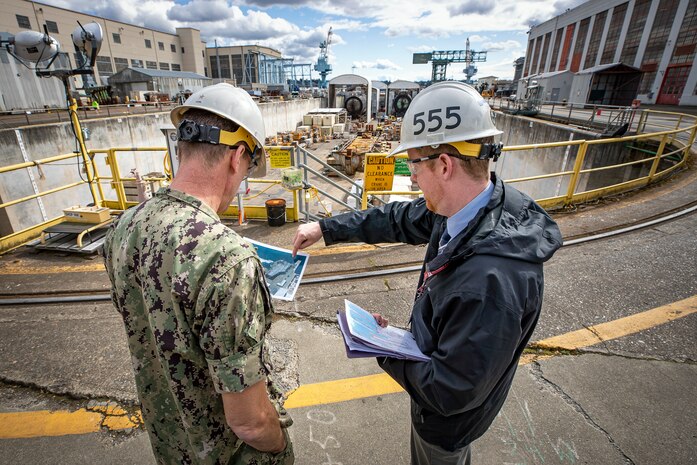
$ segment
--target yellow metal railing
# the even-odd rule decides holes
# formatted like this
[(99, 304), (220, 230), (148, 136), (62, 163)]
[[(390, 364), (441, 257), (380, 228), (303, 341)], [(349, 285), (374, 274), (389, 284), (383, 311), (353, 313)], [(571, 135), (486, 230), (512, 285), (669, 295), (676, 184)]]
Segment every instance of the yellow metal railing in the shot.
[[(90, 154), (105, 154), (107, 165), (110, 169), (112, 176), (104, 176), (96, 175), (99, 187), (99, 193), (101, 197), (101, 204), (115, 211), (123, 211), (139, 203), (134, 200), (128, 200), (125, 190), (125, 183), (136, 182), (135, 178), (122, 176), (118, 161), (118, 152), (167, 152), (167, 147), (140, 147), (138, 148), (115, 148), (91, 150)], [(244, 218), (261, 219), (266, 219), (266, 207), (257, 205), (243, 205)], [(299, 217), (299, 212), (297, 198), (297, 192), (293, 191), (293, 202), (286, 210), (286, 217), (288, 221), (297, 221)], [(104, 195), (101, 185), (105, 181), (109, 181), (116, 193), (116, 199), (107, 199)], [(240, 209), (238, 205), (230, 205), (221, 216), (225, 217), (240, 218)], [(281, 186), (281, 180), (249, 179), (249, 184), (268, 184), (272, 186)], [(144, 182), (163, 181), (170, 181), (170, 178), (162, 178), (144, 177), (140, 180)], [(164, 168), (166, 172), (170, 171), (167, 166), (169, 157), (165, 156)], [(247, 198), (242, 199), (249, 200), (255, 196)]]
[[(637, 135), (615, 138), (592, 140), (577, 140), (503, 147), (503, 157), (511, 157), (515, 152), (528, 151), (541, 151), (553, 148), (578, 146), (573, 169), (559, 172), (505, 179), (505, 183), (512, 184), (554, 178), (569, 178), (569, 183), (565, 194), (554, 197), (535, 199), (543, 208), (556, 208), (576, 203), (580, 203), (646, 186), (663, 178), (670, 173), (685, 165), (697, 134), (697, 116), (671, 112), (662, 112), (644, 109), (637, 124)], [(590, 168), (583, 168), (588, 151), (592, 147), (607, 144), (626, 143), (639, 140), (652, 140), (660, 143), (654, 155), (638, 160)], [(581, 176), (586, 175), (648, 163), (652, 163), (648, 174), (619, 183), (584, 191), (578, 191)], [(421, 195), (422, 191), (372, 191), (364, 190), (361, 203), (362, 209), (367, 208), (369, 197), (387, 195)], [(660, 161), (673, 155), (682, 155), (679, 161), (659, 171)], [(653, 117), (660, 118), (677, 117), (675, 121), (649, 121)], [(659, 131), (643, 133), (649, 125)], [(665, 152), (667, 146), (678, 146), (673, 151)], [(397, 157), (406, 158), (405, 153)]]
[[(115, 148), (94, 149), (86, 152), (90, 155), (86, 167), (82, 155), (73, 153), (55, 156), (29, 162), (0, 167), (0, 175), (27, 168), (36, 167), (79, 157), (80, 167), (88, 175), (88, 179), (83, 179), (20, 198), (10, 200), (0, 204), (1, 209), (79, 186), (88, 184), (96, 206), (109, 208), (114, 212), (120, 212), (139, 203), (135, 200), (129, 200), (125, 188), (125, 183), (136, 182), (136, 177), (123, 177), (119, 163), (120, 153), (149, 152), (160, 156), (164, 155), (163, 170), (169, 175), (167, 147), (117, 147)], [(59, 216), (0, 238), (0, 253), (4, 253), (40, 236), (43, 230), (64, 221), (64, 216)], [(267, 217), (265, 205), (243, 205), (243, 216), (238, 205), (230, 205), (222, 215), (224, 217), (262, 219)], [(286, 208), (286, 217), (288, 221), (299, 221), (298, 191), (292, 191), (292, 204)], [(248, 179), (249, 184), (268, 184), (270, 188), (282, 185), (280, 180)], [(109, 169), (109, 175), (100, 174), (96, 157), (101, 155), (105, 156), (106, 165)], [(164, 177), (143, 177), (140, 181), (147, 182), (162, 181), (169, 182), (172, 178), (168, 175)], [(111, 185), (116, 198), (109, 198), (105, 193), (104, 184)], [(251, 200), (255, 196), (242, 199)]]
[[(578, 147), (573, 169), (564, 171), (526, 176), (504, 180), (510, 184), (555, 178), (570, 180), (564, 195), (547, 198), (535, 199), (545, 208), (554, 208), (618, 193), (645, 186), (662, 178), (685, 164), (697, 134), (697, 116), (678, 113), (643, 110), (636, 127), (637, 135), (610, 139), (565, 141), (504, 147), (505, 157), (512, 157), (516, 152), (529, 151), (540, 152), (558, 147)], [(88, 157), (73, 153), (50, 157), (39, 160), (0, 167), (0, 175), (18, 170), (46, 165), (78, 156), (88, 180), (80, 180), (0, 204), (0, 208), (5, 208), (65, 190), (88, 184), (96, 206), (106, 206), (114, 210), (121, 211), (138, 203), (127, 199), (123, 183), (136, 180), (131, 177), (122, 177), (118, 161), (120, 152), (153, 152), (166, 155), (166, 147), (130, 147), (100, 149), (87, 151)], [(648, 157), (623, 163), (584, 169), (584, 162), (589, 149), (597, 145), (629, 142), (637, 140), (652, 140), (659, 143), (657, 151)], [(616, 184), (583, 191), (578, 189), (581, 177), (614, 169), (618, 169), (651, 162), (648, 174)], [(39, 236), (42, 230), (63, 221), (63, 217), (57, 217), (0, 238), (0, 254)], [(367, 191), (362, 192), (361, 208), (366, 209), (369, 196), (390, 195), (420, 195), (421, 191)], [(246, 218), (266, 218), (266, 206), (243, 206)], [(292, 191), (293, 204), (286, 209), (288, 221), (299, 220), (298, 191)], [(95, 158), (99, 154), (105, 155), (110, 176), (100, 175)], [(680, 160), (659, 171), (661, 160), (680, 154)], [(114, 188), (116, 199), (106, 198), (103, 183), (110, 183)], [(240, 217), (239, 207), (232, 205), (226, 211), (223, 216)], [(279, 186), (281, 181), (256, 179), (249, 182)], [(144, 182), (163, 180), (167, 178), (142, 178)], [(674, 150), (664, 152), (668, 146), (676, 146)], [(166, 162), (164, 169), (168, 172)]]

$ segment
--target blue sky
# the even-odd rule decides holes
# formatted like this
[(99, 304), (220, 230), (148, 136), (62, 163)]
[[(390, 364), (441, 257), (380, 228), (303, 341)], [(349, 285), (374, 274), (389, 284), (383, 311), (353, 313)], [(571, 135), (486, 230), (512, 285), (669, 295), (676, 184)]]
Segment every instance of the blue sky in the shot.
[[(197, 28), (211, 47), (216, 39), (220, 45), (260, 44), (275, 48), (297, 63), (316, 63), (319, 52), (319, 43), (325, 39), (330, 26), (333, 32), (329, 55), (334, 72), (328, 78), (352, 72), (374, 80), (429, 80), (431, 75), (431, 64), (412, 65), (412, 53), (438, 50), (464, 50), (469, 36), (471, 50), (487, 52), (487, 62), (479, 63), (476, 77), (493, 76), (512, 79), (514, 59), (525, 55), (528, 29), (580, 4), (583, 0), (499, 0), (493, 3), (474, 0), (449, 0), (426, 2), (405, 1), (379, 2), (364, 0), (248, 0), (244, 1), (204, 0), (42, 0), (49, 4), (170, 32), (181, 26)], [(448, 79), (464, 79), (463, 64), (450, 64), (447, 75)]]

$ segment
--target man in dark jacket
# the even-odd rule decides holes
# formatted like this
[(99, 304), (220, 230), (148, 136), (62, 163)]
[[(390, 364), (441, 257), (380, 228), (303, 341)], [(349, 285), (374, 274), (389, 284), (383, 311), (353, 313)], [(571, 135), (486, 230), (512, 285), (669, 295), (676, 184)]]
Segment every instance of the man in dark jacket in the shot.
[(404, 117), (400, 144), (391, 154), (407, 151), (412, 177), (424, 193), (422, 198), (409, 202), (398, 202), (356, 213), (349, 213), (300, 226), (294, 240), (294, 252), (323, 238), (327, 245), (343, 241), (396, 242), (428, 245), (411, 316), (411, 331), (420, 349), (431, 358), (428, 362), (407, 361), (391, 358), (378, 358), (378, 364), (410, 394), (412, 423), (411, 446), (412, 464), (470, 464), (470, 443), (484, 434), (501, 408), (509, 391), (520, 355), (530, 339), (540, 314), (543, 292), (543, 265), (561, 245), (562, 239), (557, 225), (532, 199), (504, 183), (489, 171), (489, 159), (500, 156), (501, 146), (492, 139), (500, 133), (493, 124), (488, 106), (474, 89), (462, 83), (445, 82), (431, 86), (417, 95)]

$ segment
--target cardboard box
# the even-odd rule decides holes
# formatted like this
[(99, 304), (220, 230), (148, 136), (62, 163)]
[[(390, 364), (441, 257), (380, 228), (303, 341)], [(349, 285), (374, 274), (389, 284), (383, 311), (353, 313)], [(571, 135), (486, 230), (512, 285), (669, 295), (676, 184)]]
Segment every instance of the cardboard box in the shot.
[(63, 210), (63, 212), (67, 220), (71, 222), (87, 223), (98, 224), (108, 220), (110, 217), (110, 209), (106, 207), (95, 207), (97, 206), (88, 207), (74, 206)]

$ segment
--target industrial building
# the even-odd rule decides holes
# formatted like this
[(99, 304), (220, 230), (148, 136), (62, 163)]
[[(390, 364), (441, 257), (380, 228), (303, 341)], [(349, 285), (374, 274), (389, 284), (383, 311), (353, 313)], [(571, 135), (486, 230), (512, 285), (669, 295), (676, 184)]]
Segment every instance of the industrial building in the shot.
[(188, 72), (178, 72), (128, 67), (110, 77), (109, 84), (112, 88), (112, 95), (119, 98), (119, 102), (126, 102), (131, 99), (142, 100), (148, 100), (148, 94), (164, 95), (168, 97), (178, 96), (182, 99), (206, 86), (211, 84), (211, 79), (199, 74)]
[(211, 78), (225, 80), (245, 89), (265, 91), (270, 90), (287, 90), (286, 69), (294, 64), (292, 59), (283, 58), (281, 52), (269, 47), (254, 45), (243, 45), (241, 46), (215, 46), (206, 48), (207, 64)]
[[(210, 82), (226, 81), (251, 91), (287, 91), (287, 79), (291, 76), (310, 81), (310, 64), (294, 64), (292, 59), (283, 58), (280, 51), (271, 48), (254, 45), (207, 47), (198, 30), (193, 28), (178, 28), (172, 33), (134, 25), (27, 0), (0, 0), (0, 6), (6, 13), (0, 17), (0, 36), (4, 37), (28, 30), (44, 32), (44, 24), (49, 34), (61, 44), (62, 55), (52, 68), (77, 67), (79, 58), (72, 45), (71, 34), (80, 23), (98, 22), (103, 30), (103, 44), (96, 62), (94, 76), (74, 77), (71, 83), (74, 90), (79, 88), (111, 85), (110, 77), (128, 68), (161, 72), (147, 90), (169, 91), (156, 82), (165, 77), (176, 82), (207, 77), (215, 80)], [(24, 110), (65, 107), (65, 98), (62, 83), (57, 79), (41, 79), (7, 53), (4, 49), (0, 49), (0, 111)], [(120, 81), (120, 94), (124, 83)], [(170, 92), (172, 98), (177, 92)]]
[(545, 87), (543, 100), (565, 100), (574, 103), (597, 103), (611, 105), (629, 105), (635, 98), (644, 104), (697, 105), (697, 0), (592, 0), (530, 29), (522, 77), (518, 87), (518, 95), (525, 95), (525, 87), (531, 80), (548, 80), (551, 74), (566, 71), (573, 73), (573, 83), (569, 86)]

